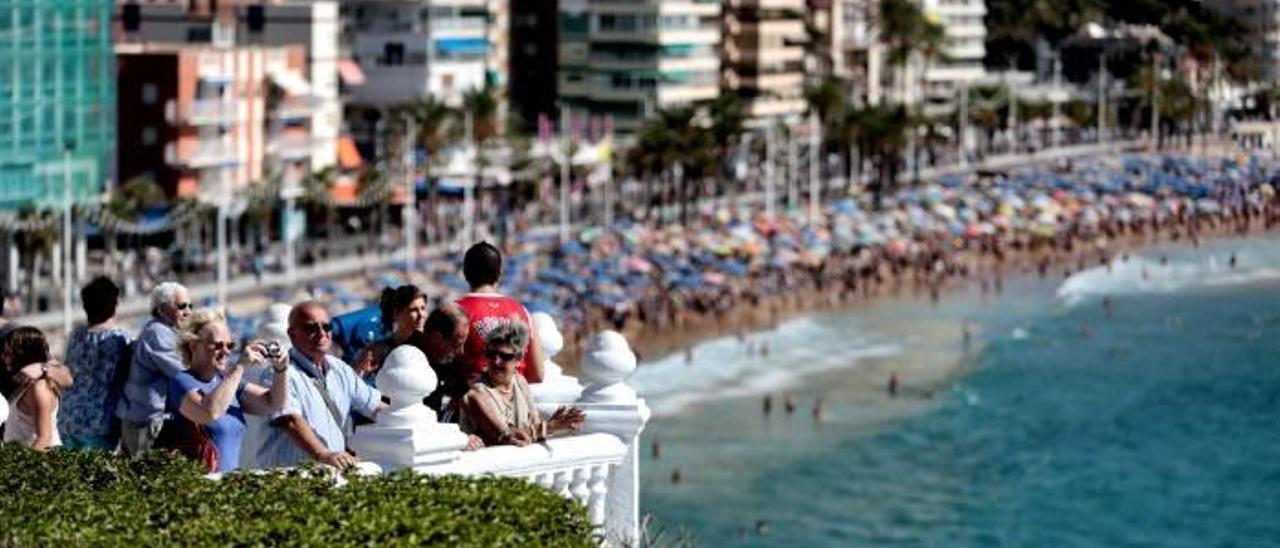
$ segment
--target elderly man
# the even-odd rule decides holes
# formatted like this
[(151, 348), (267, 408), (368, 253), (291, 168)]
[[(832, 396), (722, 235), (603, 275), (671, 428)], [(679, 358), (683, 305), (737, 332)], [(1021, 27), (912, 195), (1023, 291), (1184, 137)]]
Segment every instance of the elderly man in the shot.
[(439, 386), (423, 401), (427, 406), (440, 413), (444, 410), (444, 397), (455, 400), (465, 394), (469, 388), (461, 359), (469, 333), (470, 325), (465, 311), (456, 305), (448, 304), (437, 308), (430, 313), (424, 322), (424, 330), (412, 336), (408, 342), (423, 351), (439, 380)]
[(178, 339), (177, 326), (191, 314), (192, 306), (187, 288), (175, 282), (164, 282), (154, 288), (150, 296), (152, 316), (143, 327), (135, 342), (129, 373), (122, 390), (121, 398), (117, 405), (116, 414), (121, 420), (120, 430), (121, 446), (125, 455), (138, 456), (152, 447), (165, 421), (166, 396), (169, 385), (174, 375), (187, 369), (176, 351)]
[(293, 466), (310, 459), (344, 469), (356, 464), (357, 458), (346, 450), (346, 439), (352, 428), (351, 412), (357, 412), (370, 418), (386, 407), (379, 392), (361, 380), (347, 363), (328, 354), (332, 341), (330, 316), (318, 302), (310, 301), (296, 305), (289, 314), (287, 331), (292, 347), (289, 353), (292, 370), (289, 376), (288, 398), (283, 408), (271, 416), (271, 428), (257, 454), (257, 468)]

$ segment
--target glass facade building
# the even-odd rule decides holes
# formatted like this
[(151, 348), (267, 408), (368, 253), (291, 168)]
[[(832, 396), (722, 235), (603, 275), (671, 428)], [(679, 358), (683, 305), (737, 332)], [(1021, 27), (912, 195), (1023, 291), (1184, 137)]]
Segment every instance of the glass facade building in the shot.
[[(111, 38), (111, 15), (114, 2), (110, 0), (0, 0), (0, 195), (0, 210), (56, 206), (62, 202), (65, 168), (70, 169), (74, 199), (78, 202), (94, 201), (113, 172), (115, 140), (115, 66)], [(70, 161), (65, 161), (63, 150), (71, 145)]]

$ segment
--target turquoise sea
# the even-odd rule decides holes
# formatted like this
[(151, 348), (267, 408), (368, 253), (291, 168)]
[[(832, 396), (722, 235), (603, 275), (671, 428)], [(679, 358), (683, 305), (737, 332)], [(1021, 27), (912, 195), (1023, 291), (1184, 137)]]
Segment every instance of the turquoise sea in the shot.
[[(1219, 240), (1198, 248), (1157, 248), (1065, 278), (1007, 280), (1002, 295), (981, 295), (976, 289), (948, 296), (937, 306), (911, 299), (792, 320), (771, 330), (708, 342), (695, 348), (691, 361), (680, 355), (643, 365), (633, 381), (656, 412), (644, 436), (641, 502), (661, 543), (693, 542), (705, 546), (1173, 546), (1280, 546), (1280, 239)], [(884, 387), (894, 372), (902, 384), (896, 399)], [(790, 393), (796, 410), (786, 414), (783, 393)], [(772, 413), (763, 413), (765, 393), (772, 396)], [(967, 346), (962, 335), (967, 323), (972, 336)], [(812, 414), (821, 397), (821, 418)]]

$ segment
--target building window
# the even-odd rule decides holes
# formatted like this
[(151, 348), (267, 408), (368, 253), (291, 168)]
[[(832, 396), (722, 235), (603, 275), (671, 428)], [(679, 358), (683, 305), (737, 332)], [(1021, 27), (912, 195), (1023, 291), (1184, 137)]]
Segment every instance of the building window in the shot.
[(158, 89), (155, 83), (144, 83), (141, 88), (141, 100), (144, 105), (154, 105), (158, 100)]
[(142, 128), (140, 141), (143, 146), (151, 146), (156, 144), (158, 140), (158, 130), (153, 126), (146, 126)]
[(404, 53), (405, 49), (403, 43), (395, 42), (384, 43), (384, 52), (382, 64), (387, 65), (402, 65), (404, 62)]

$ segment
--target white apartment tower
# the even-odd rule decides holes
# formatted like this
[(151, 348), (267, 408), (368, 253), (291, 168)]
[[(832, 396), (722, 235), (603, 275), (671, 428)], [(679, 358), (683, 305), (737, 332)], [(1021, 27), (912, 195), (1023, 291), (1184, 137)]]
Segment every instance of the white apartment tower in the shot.
[(986, 54), (985, 45), (986, 33), (985, 18), (987, 12), (984, 0), (922, 0), (921, 7), (927, 17), (934, 18), (944, 26), (947, 39), (943, 59), (931, 62), (925, 74), (924, 99), (936, 101), (950, 101), (955, 98), (959, 88), (966, 83), (972, 83), (984, 77), (983, 61)]
[(721, 2), (717, 0), (561, 0), (559, 8), (559, 48), (558, 93), (561, 105), (580, 113), (612, 116), (619, 131), (632, 131), (657, 109), (712, 100), (720, 94), (720, 74)]

